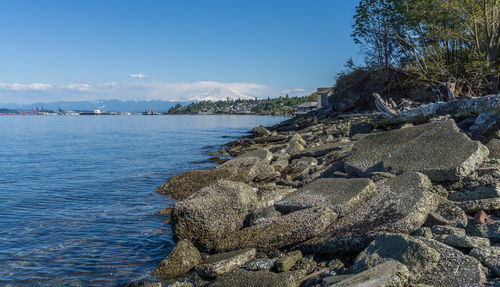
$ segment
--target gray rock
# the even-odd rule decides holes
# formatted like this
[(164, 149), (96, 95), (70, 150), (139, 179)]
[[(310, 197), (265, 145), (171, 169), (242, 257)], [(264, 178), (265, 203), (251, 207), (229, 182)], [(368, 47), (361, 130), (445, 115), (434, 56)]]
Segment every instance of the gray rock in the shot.
[(296, 250), (298, 251), (293, 251), (288, 253), (276, 261), (276, 270), (279, 272), (289, 271), (301, 258), (302, 260), (302, 255), (301, 251)]
[(408, 267), (410, 280), (414, 283), (423, 274), (435, 266), (439, 260), (441, 254), (418, 239), (400, 234), (390, 235), (384, 234), (376, 237), (374, 241), (362, 252), (357, 257), (354, 264), (350, 269), (355, 273), (371, 268), (388, 260), (392, 259), (404, 264)]
[(245, 228), (227, 235), (223, 240), (217, 240), (217, 250), (233, 250), (239, 248), (248, 248), (253, 247), (263, 251), (270, 251), (299, 243), (317, 236), (323, 232), (338, 216), (330, 209), (312, 208), (301, 210), (279, 217), (269, 219), (263, 224), (256, 225)]
[(206, 259), (201, 264), (196, 267), (196, 271), (197, 271), (199, 275), (205, 278), (214, 278), (219, 276), (243, 265), (254, 258), (256, 254), (256, 250), (252, 248), (250, 249), (246, 249), (223, 253), (216, 254), (210, 256)]
[(310, 148), (305, 149), (302, 151), (294, 155), (295, 158), (306, 157), (319, 157), (327, 154), (332, 151), (337, 150), (339, 149), (337, 143), (328, 143), (330, 144), (325, 144)]
[(252, 129), (251, 132), (255, 137), (259, 137), (271, 135), (271, 132), (261, 125)]
[(265, 161), (269, 163), (272, 159), (273, 158), (273, 154), (268, 150), (264, 148), (260, 148), (250, 151), (249, 151), (237, 156), (236, 158), (255, 157), (261, 160)]
[(414, 232), (414, 236), (429, 238), (433, 238), (433, 234), (431, 228), (429, 227), (422, 227), (418, 229), (418, 230)]
[(306, 208), (315, 207), (326, 207), (331, 209), (341, 216), (343, 216), (351, 211), (357, 206), (368, 198), (372, 196), (377, 192), (375, 184), (370, 179), (357, 178), (353, 179), (335, 178), (320, 178), (305, 186), (275, 203), (276, 209), (283, 213), (287, 213)]
[(325, 255), (331, 257), (341, 257), (350, 256), (358, 254), (366, 248), (374, 239), (374, 235), (361, 235), (357, 236), (351, 236), (337, 237), (333, 236), (329, 237), (327, 236), (322, 238), (311, 240), (307, 242), (300, 246), (301, 250), (305, 253), (312, 253), (321, 255)]
[(447, 225), (451, 223), (437, 212), (432, 212), (430, 213), (429, 213), (426, 220), (423, 226), (445, 225)]
[(351, 125), (349, 133), (349, 136), (352, 138), (357, 135), (362, 134), (369, 134), (373, 129), (373, 124), (370, 122), (362, 122), (358, 123)]
[(491, 139), (486, 145), (489, 151), (489, 157), (492, 158), (496, 159), (500, 159), (500, 140), (498, 139)]
[(465, 229), (448, 226), (440, 226), (436, 225), (431, 227), (433, 235), (454, 235), (460, 237), (467, 235)]
[(290, 164), (284, 171), (285, 174), (294, 174), (307, 173), (312, 167), (316, 166), (318, 162), (315, 158), (309, 157), (303, 157), (303, 158), (291, 160), (293, 161)]
[[(433, 181), (456, 181), (468, 175), (480, 165), (488, 155), (488, 149), (479, 142), (471, 140), (459, 130), (453, 120), (448, 120), (411, 127), (368, 136), (357, 142), (352, 151), (345, 161), (346, 171), (362, 176), (367, 176), (370, 172), (383, 171), (390, 171), (397, 174), (412, 171), (424, 173)], [(451, 144), (454, 148), (450, 149)]]
[(459, 201), (478, 200), (492, 198), (500, 198), (500, 184), (496, 183), (497, 184), (492, 184), (476, 186), (470, 188), (455, 192), (450, 193), (449, 200), (455, 201)]
[(483, 113), (478, 116), (474, 122), (469, 128), (469, 132), (473, 134), (474, 137), (478, 137), (481, 136), (487, 132), (490, 128), (494, 127), (498, 120), (498, 116), (496, 113), (490, 112), (486, 112), (488, 113)]
[(470, 251), (469, 255), (481, 261), (483, 261), (487, 258), (492, 257), (500, 257), (500, 246), (489, 246), (487, 247), (480, 247), (474, 248)]
[(320, 157), (335, 151), (347, 150), (348, 151), (352, 150), (354, 143), (347, 140), (345, 141), (337, 141), (332, 143), (324, 144), (315, 147), (309, 148), (306, 149), (295, 155), (294, 157), (298, 158), (303, 157)]
[(448, 235), (450, 236), (446, 236), (442, 242), (450, 246), (461, 248), (466, 248), (471, 249), (477, 247), (485, 247), (490, 246), (490, 242), (488, 239), (480, 237), (470, 236), (466, 236)]
[(269, 207), (255, 210), (247, 216), (247, 225), (249, 226), (261, 224), (265, 223), (265, 222), (271, 218), (273, 218), (281, 216), (281, 215), (278, 211), (277, 212), (273, 206)]
[(400, 287), (407, 286), (409, 275), (408, 267), (394, 260), (390, 260), (346, 279), (337, 283), (321, 285), (324, 286), (349, 287), (361, 286), (372, 287)]
[(358, 141), (370, 135), (376, 134), (374, 133), (359, 133), (361, 134), (356, 134), (353, 136), (349, 138), (353, 141)]
[(320, 287), (333, 286), (333, 284), (337, 283), (352, 277), (356, 275), (352, 274), (344, 274), (342, 275), (337, 275), (323, 278), (321, 283)]
[(444, 244), (432, 239), (422, 238), (418, 238), (430, 247), (436, 250), (440, 255), (438, 263), (429, 270), (421, 275), (419, 280), (414, 283), (427, 284), (434, 286), (467, 286), (475, 284), (481, 284), (485, 282), (485, 271), (483, 266), (473, 258), (464, 254), (457, 250)]
[(293, 143), (294, 142), (298, 143), (303, 146), (306, 146), (307, 145), (306, 141), (298, 134), (296, 133), (292, 135), (289, 140), (289, 143)]
[(248, 271), (240, 269), (235, 269), (219, 277), (214, 283), (209, 286), (214, 287), (295, 287), (295, 283), (292, 277), (285, 273), (276, 274), (272, 272), (266, 271)]
[(461, 130), (465, 132), (469, 132), (469, 128), (473, 125), (476, 119), (476, 117), (471, 117), (463, 120), (458, 123), (457, 124), (457, 125)]
[(441, 198), (437, 208), (435, 212), (447, 220), (449, 225), (452, 226), (464, 228), (467, 224), (468, 217), (467, 217), (466, 213), (453, 202)]
[(483, 224), (475, 224), (471, 222), (467, 225), (466, 230), (468, 235), (482, 237), (490, 239), (491, 243), (500, 243), (500, 222), (498, 221), (495, 221), (491, 222), (487, 222)]
[(275, 135), (271, 134), (272, 135), (255, 138), (253, 139), (255, 142), (256, 143), (260, 144), (279, 143), (277, 142), (282, 143), (286, 141), (288, 137), (285, 135), (279, 134)]
[(487, 198), (489, 199), (472, 200), (464, 201), (459, 203), (459, 207), (461, 208), (467, 213), (473, 214), (481, 210), (488, 211), (492, 211), (500, 209), (500, 198)]
[(491, 270), (495, 277), (500, 277), (500, 257), (490, 257), (485, 259), (483, 263), (487, 267)]
[(293, 142), (289, 142), (288, 147), (286, 151), (286, 152), (292, 156), (294, 156), (304, 150), (304, 146), (299, 143), (300, 142), (294, 141)]
[(286, 168), (289, 164), (289, 161), (291, 157), (289, 154), (283, 151), (279, 151), (281, 152), (276, 152), (273, 157), (273, 161), (271, 164), (276, 170), (278, 166), (279, 171), (281, 171)]
[(234, 177), (244, 182), (257, 181), (271, 181), (279, 175), (269, 163), (266, 159), (262, 159), (258, 157), (254, 156), (245, 156), (232, 159), (228, 161), (217, 167), (217, 169), (225, 169), (232, 170), (236, 171), (238, 176)]
[(197, 170), (192, 170), (176, 175), (171, 178), (164, 184), (156, 189), (156, 192), (167, 194), (171, 197), (177, 200), (183, 200), (195, 193), (199, 190), (213, 183), (218, 180), (225, 179), (230, 179), (236, 176), (235, 170), (224, 169), (219, 169)]
[(177, 237), (181, 239), (188, 239), (197, 246), (207, 250), (213, 249), (216, 245), (218, 239), (243, 227), (244, 220), (246, 216), (254, 207), (257, 201), (257, 197), (253, 189), (246, 184), (222, 180), (202, 189), (192, 196), (185, 200), (176, 203), (172, 213), (172, 223), (174, 232)]
[(469, 255), (474, 257), (481, 261), (484, 265), (491, 269), (496, 277), (500, 277), (500, 247), (496, 246), (491, 246), (489, 247), (484, 247), (476, 248), (472, 249)]
[(258, 201), (255, 208), (266, 208), (272, 206), (276, 202), (282, 199), (297, 189), (285, 186), (279, 186), (273, 183), (270, 184), (261, 185), (257, 192), (258, 197)]
[(159, 265), (154, 269), (153, 274), (156, 276), (163, 278), (172, 278), (179, 277), (185, 275), (202, 260), (201, 254), (199, 252), (190, 241), (186, 240), (180, 240), (177, 244), (172, 250), (167, 258), (163, 259)]
[(387, 180), (378, 184), (378, 193), (359, 205), (356, 212), (351, 213), (342, 218), (333, 225), (331, 235), (335, 237), (353, 236), (368, 234), (382, 231), (404, 233), (408, 234), (420, 228), (425, 221), (429, 212), (433, 212), (438, 203), (437, 198), (429, 191), (431, 184), (429, 180), (425, 175), (418, 173), (407, 173)]
[(267, 271), (271, 269), (274, 265), (276, 261), (276, 259), (262, 258), (257, 258), (248, 262), (244, 267), (246, 270), (251, 271)]

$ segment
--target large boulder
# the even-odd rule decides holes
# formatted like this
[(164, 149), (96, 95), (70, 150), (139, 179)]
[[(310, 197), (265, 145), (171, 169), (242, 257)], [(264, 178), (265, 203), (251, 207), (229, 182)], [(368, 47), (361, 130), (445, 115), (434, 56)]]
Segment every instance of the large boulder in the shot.
[(305, 186), (282, 199), (282, 200), (275, 203), (275, 208), (282, 213), (287, 213), (306, 208), (315, 207), (326, 207), (331, 209), (336, 212), (339, 216), (343, 216), (352, 210), (366, 199), (372, 196), (377, 192), (375, 184), (369, 179), (361, 178), (348, 179), (342, 178), (320, 178)]
[(156, 189), (156, 192), (167, 194), (174, 199), (179, 200), (185, 199), (195, 193), (202, 188), (211, 184), (218, 180), (225, 179), (230, 179), (236, 175), (234, 170), (220, 168), (222, 169), (195, 170), (191, 170), (174, 176), (165, 183)]
[(172, 213), (172, 223), (174, 232), (177, 237), (181, 239), (188, 239), (197, 246), (207, 250), (209, 250), (215, 247), (219, 238), (236, 231), (243, 227), (244, 220), (246, 216), (254, 207), (257, 201), (257, 196), (254, 190), (248, 185), (241, 183), (222, 180), (214, 183), (202, 189), (187, 199), (176, 203)]
[(436, 265), (441, 255), (435, 250), (418, 239), (400, 234), (382, 234), (377, 236), (373, 242), (362, 252), (357, 257), (354, 264), (350, 269), (356, 273), (374, 267), (390, 259), (393, 259), (407, 266), (410, 272), (411, 281), (415, 282), (419, 277)]
[(353, 276), (350, 276), (344, 280), (330, 284), (327, 283), (320, 286), (352, 287), (362, 286), (369, 287), (400, 287), (407, 286), (409, 275), (408, 267), (394, 260), (390, 260)]
[(345, 167), (349, 173), (367, 177), (371, 172), (388, 171), (398, 174), (411, 171), (424, 173), (433, 181), (456, 181), (468, 175), (480, 165), (488, 155), (488, 149), (479, 142), (471, 140), (468, 136), (460, 131), (453, 120), (437, 122), (366, 136), (356, 143), (350, 155), (346, 158)]
[(355, 244), (354, 249), (362, 245), (364, 236), (380, 232), (392, 232), (409, 234), (415, 231), (422, 226), (430, 212), (434, 211), (438, 204), (438, 198), (430, 191), (432, 186), (429, 180), (425, 175), (418, 173), (407, 173), (387, 180), (384, 182), (377, 183), (378, 193), (361, 204), (357, 207), (356, 211), (348, 214), (337, 221), (329, 228), (328, 235), (308, 242), (306, 248), (309, 250), (316, 250), (321, 253), (335, 253), (339, 251), (330, 249), (332, 243), (341, 242), (343, 238), (354, 238), (361, 237), (361, 244)]
[(168, 257), (163, 260), (155, 269), (153, 272), (154, 275), (163, 278), (172, 278), (179, 277), (185, 275), (193, 268), (199, 263), (201, 262), (202, 258), (200, 253), (189, 240), (184, 239), (178, 242), (177, 244), (172, 250)]
[(423, 273), (417, 283), (424, 284), (428, 284), (432, 286), (481, 286), (480, 284), (485, 283), (485, 269), (477, 260), (455, 249), (435, 240), (426, 238), (419, 238), (419, 240), (436, 250), (440, 255), (439, 261), (430, 270)]
[(300, 243), (319, 235), (337, 218), (337, 214), (327, 208), (308, 208), (291, 213), (283, 216), (270, 218), (263, 222), (263, 223), (244, 228), (227, 235), (224, 239), (217, 241), (217, 249), (220, 251), (234, 250), (240, 248), (255, 248), (261, 251), (269, 251), (282, 248)]

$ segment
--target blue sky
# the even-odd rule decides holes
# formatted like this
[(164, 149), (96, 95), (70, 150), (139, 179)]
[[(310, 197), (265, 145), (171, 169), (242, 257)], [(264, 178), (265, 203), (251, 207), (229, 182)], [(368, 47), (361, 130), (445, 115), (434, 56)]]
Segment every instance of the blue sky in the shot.
[(148, 99), (181, 100), (195, 98), (197, 94), (207, 98), (227, 96), (278, 96), (284, 93), (305, 94), (320, 86), (332, 86), (336, 75), (351, 56), (359, 64), (359, 49), (350, 38), (352, 19), (357, 0), (294, 1), (262, 1), (256, 0), (208, 1), (98, 0), (60, 0), (42, 1), (13, 0), (0, 2), (0, 35), (2, 42), (0, 49), (0, 103), (13, 102), (27, 103), (36, 101), (117, 99)]

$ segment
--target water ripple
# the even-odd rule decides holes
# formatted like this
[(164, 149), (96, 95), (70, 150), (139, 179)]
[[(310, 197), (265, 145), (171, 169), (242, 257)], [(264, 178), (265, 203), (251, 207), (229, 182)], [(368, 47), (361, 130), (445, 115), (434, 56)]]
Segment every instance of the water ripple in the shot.
[(250, 116), (168, 116), (150, 117), (138, 116), (67, 117), (13, 116), (0, 118), (0, 149), (0, 286), (112, 286), (146, 276), (173, 247), (172, 232), (155, 212), (174, 203), (167, 197), (152, 191), (172, 175), (192, 168), (205, 168), (213, 165), (206, 162), (206, 150), (213, 149), (257, 125), (270, 125), (283, 119), (277, 118)]

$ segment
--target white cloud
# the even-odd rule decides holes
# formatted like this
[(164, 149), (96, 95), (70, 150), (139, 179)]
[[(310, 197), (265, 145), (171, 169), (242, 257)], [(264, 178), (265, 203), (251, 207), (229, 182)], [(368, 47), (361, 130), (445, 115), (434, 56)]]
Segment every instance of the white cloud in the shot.
[(130, 79), (131, 78), (140, 79), (147, 79), (151, 77), (147, 75), (142, 73), (133, 73), (129, 74)]
[(65, 85), (45, 84), (38, 83), (32, 84), (21, 84), (17, 83), (13, 84), (0, 82), (0, 103), (12, 103), (29, 104), (37, 102), (78, 101), (90, 101), (116, 99), (123, 100), (153, 100), (176, 101), (211, 100), (226, 99), (227, 97), (236, 98), (259, 98), (276, 97), (284, 95), (283, 91), (264, 85), (252, 83), (226, 83), (205, 81), (195, 82), (178, 82), (134, 81), (132, 82), (104, 82), (100, 83), (92, 82), (85, 82)]
[(53, 88), (53, 85), (49, 84), (37, 83), (28, 84), (12, 83), (1, 83), (0, 81), (0, 90), (7, 90), (20, 91), (33, 90), (31, 91), (47, 90)]

